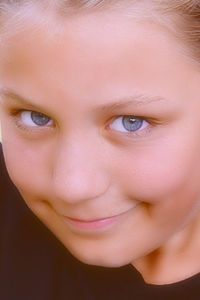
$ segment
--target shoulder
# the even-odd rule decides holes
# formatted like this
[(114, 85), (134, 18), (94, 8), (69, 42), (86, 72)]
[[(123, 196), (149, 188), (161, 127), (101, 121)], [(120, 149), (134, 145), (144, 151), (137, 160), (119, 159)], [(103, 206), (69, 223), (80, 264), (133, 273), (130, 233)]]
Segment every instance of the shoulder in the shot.
[(3, 155), (2, 145), (0, 142), (0, 184), (1, 188), (5, 179), (5, 170), (6, 172), (5, 167), (5, 163)]
[(18, 190), (17, 189), (11, 180), (8, 173), (6, 166), (4, 157), (2, 144), (0, 142), (0, 199), (2, 200), (4, 196), (5, 199), (6, 193), (8, 193), (13, 194), (11, 193), (19, 194)]
[[(29, 298), (31, 294), (31, 299), (50, 299), (54, 291), (60, 283), (59, 279), (64, 271), (66, 280), (64, 284), (68, 282), (67, 287), (72, 293), (76, 288), (75, 286), (76, 282), (72, 277), (73, 269), (77, 267), (72, 257), (56, 238), (40, 221), (31, 211), (26, 204), (24, 200), (10, 178), (7, 171), (1, 143), (0, 144), (0, 280), (1, 284), (0, 295), (0, 299), (19, 299), (24, 300)], [(65, 270), (62, 268), (65, 264)]]
[(7, 204), (9, 202), (8, 199), (14, 198), (12, 197), (20, 198), (19, 192), (11, 180), (8, 173), (6, 166), (4, 157), (3, 152), (2, 144), (0, 142), (0, 201), (0, 208), (2, 213), (2, 206), (5, 202), (5, 200)]

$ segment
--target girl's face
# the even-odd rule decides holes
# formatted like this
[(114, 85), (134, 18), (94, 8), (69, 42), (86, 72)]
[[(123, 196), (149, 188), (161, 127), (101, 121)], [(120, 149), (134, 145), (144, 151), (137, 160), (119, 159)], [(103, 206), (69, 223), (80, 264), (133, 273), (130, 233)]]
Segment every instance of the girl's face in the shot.
[[(191, 221), (196, 219), (199, 212), (200, 188), (199, 182), (200, 174), (200, 126), (199, 109), (200, 76), (194, 65), (183, 54), (181, 46), (170, 34), (158, 25), (151, 23), (135, 21), (113, 13), (101, 13), (67, 18), (61, 32), (51, 35), (43, 28), (32, 29), (27, 22), (27, 30), (10, 39), (1, 50), (1, 116), (4, 154), (10, 175), (29, 207), (73, 254), (84, 263), (106, 266), (119, 266), (145, 258), (154, 250), (169, 245), (178, 235), (183, 237), (187, 235)], [(52, 31), (55, 24), (52, 19)]]

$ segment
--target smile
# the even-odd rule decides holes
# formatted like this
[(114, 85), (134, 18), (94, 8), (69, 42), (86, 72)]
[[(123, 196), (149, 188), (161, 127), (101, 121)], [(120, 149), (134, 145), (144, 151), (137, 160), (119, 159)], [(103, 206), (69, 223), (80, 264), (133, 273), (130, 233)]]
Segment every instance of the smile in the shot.
[(108, 229), (110, 228), (118, 222), (129, 212), (134, 208), (129, 209), (129, 210), (117, 215), (105, 218), (92, 220), (87, 221), (68, 217), (63, 217), (64, 220), (72, 230), (84, 232), (96, 232)]

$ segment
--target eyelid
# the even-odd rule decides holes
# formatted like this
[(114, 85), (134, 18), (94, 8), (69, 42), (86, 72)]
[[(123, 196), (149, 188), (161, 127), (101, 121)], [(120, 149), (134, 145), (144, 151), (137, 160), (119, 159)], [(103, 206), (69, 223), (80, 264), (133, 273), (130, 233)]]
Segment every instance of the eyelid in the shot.
[[(159, 125), (162, 123), (152, 118), (146, 117), (133, 115), (129, 114), (123, 114), (125, 115), (120, 115), (110, 118), (106, 125), (106, 129), (108, 129), (113, 132), (114, 132), (119, 135), (130, 137), (128, 138), (134, 137), (136, 138), (143, 137), (148, 133), (156, 126), (154, 125)], [(20, 129), (28, 133), (37, 134), (37, 133), (41, 133), (47, 130), (51, 130), (56, 128), (54, 127), (57, 126), (56, 122), (50, 117), (46, 114), (42, 112), (34, 110), (32, 110), (21, 108), (11, 108), (13, 109), (9, 109), (9, 115), (15, 118), (15, 125)], [(134, 118), (139, 118), (149, 123), (149, 126), (141, 130), (137, 130), (132, 132), (122, 132), (109, 128), (109, 125), (113, 122), (118, 118), (122, 117), (126, 117), (124, 116), (130, 116)], [(46, 125), (42, 126), (28, 126), (24, 125), (21, 121), (19, 115), (23, 112), (33, 112), (40, 113), (44, 115), (54, 122), (53, 126)]]
[[(135, 133), (141, 131), (143, 131), (145, 125), (145, 129), (147, 127), (149, 123), (143, 118), (135, 117), (128, 115), (130, 116), (121, 116), (115, 119), (114, 120), (111, 124), (112, 125), (109, 125), (113, 127), (112, 129), (122, 132), (127, 133)], [(127, 118), (129, 120), (135, 120), (137, 122), (138, 119), (141, 123), (139, 127), (134, 130), (129, 130), (125, 128), (124, 119)], [(115, 122), (115, 126), (118, 126), (119, 128), (120, 129), (115, 129), (114, 126), (113, 126)]]
[[(53, 120), (46, 115), (42, 113), (38, 113), (33, 111), (22, 111), (21, 113), (20, 111), (21, 118), (21, 122), (24, 123), (24, 124), (26, 125), (25, 126), (38, 128), (39, 127), (43, 127), (41, 128), (48, 126), (49, 126), (48, 122), (52, 123)], [(35, 113), (41, 116), (41, 118), (43, 117), (48, 119), (48, 120), (47, 124), (41, 125), (36, 124), (32, 118), (32, 114)], [(30, 120), (32, 124), (33, 122), (33, 125), (32, 125), (25, 124), (26, 122), (29, 122)]]
[[(152, 120), (152, 118), (143, 117), (141, 116), (132, 115), (128, 114), (130, 115), (120, 115), (115, 117), (111, 119), (110, 120), (108, 126), (107, 124), (107, 128), (111, 131), (115, 132), (117, 134), (122, 136), (126, 136), (131, 138), (132, 137), (140, 137), (144, 136), (148, 133), (149, 133), (152, 128), (153, 130), (154, 125), (158, 124), (158, 122)], [(111, 124), (116, 120), (124, 117), (131, 117), (140, 119), (147, 122), (149, 125), (143, 129), (141, 130), (139, 129), (135, 131), (130, 132), (127, 130), (128, 131), (123, 131), (117, 130), (110, 128), (110, 124)]]
[[(14, 108), (9, 110), (9, 115), (15, 119), (15, 125), (20, 129), (27, 132), (28, 133), (36, 133), (44, 131), (44, 129), (47, 130), (52, 130), (52, 126), (46, 125), (42, 126), (30, 126), (23, 124), (22, 120), (21, 119), (20, 114), (24, 112), (33, 112), (40, 113), (47, 117), (55, 123), (53, 119), (49, 117), (45, 114), (41, 112), (37, 111), (36, 111), (25, 109)], [(54, 128), (55, 126), (55, 125), (53, 126)]]

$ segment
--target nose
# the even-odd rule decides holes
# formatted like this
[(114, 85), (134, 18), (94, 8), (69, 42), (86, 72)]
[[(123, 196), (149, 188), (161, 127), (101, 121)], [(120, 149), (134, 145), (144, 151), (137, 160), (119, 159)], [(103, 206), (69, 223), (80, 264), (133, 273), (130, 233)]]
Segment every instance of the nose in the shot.
[(82, 142), (70, 142), (68, 141), (66, 146), (60, 146), (59, 149), (57, 147), (57, 154), (54, 160), (53, 173), (53, 190), (54, 196), (57, 200), (66, 202), (71, 203), (75, 203), (86, 200), (93, 199), (100, 196), (105, 193), (109, 186), (109, 178), (108, 174), (104, 168), (105, 162), (103, 156), (103, 149), (97, 145), (89, 143), (85, 140)]

